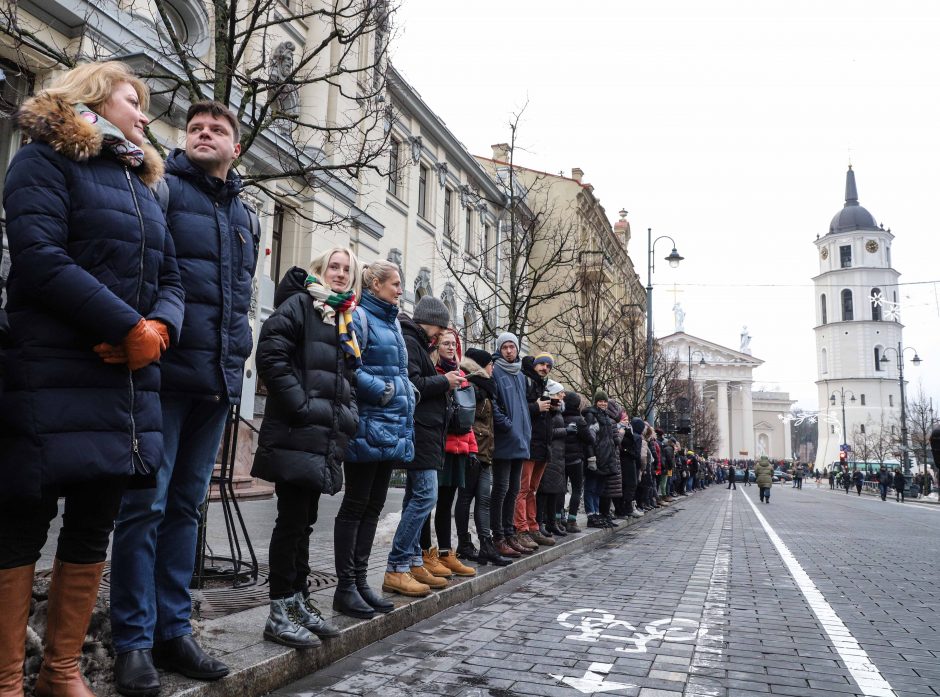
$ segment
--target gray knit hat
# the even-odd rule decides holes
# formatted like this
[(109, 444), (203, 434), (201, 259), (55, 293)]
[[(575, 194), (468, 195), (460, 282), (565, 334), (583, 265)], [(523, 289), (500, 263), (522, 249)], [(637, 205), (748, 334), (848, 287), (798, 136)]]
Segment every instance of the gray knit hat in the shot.
[(496, 347), (496, 351), (499, 352), (504, 344), (508, 342), (513, 343), (518, 351), (519, 349), (519, 341), (515, 334), (508, 332), (502, 332), (497, 338)]
[(446, 329), (450, 323), (450, 316), (447, 308), (442, 301), (430, 295), (426, 295), (420, 299), (415, 308), (412, 318), (415, 323), (440, 327)]

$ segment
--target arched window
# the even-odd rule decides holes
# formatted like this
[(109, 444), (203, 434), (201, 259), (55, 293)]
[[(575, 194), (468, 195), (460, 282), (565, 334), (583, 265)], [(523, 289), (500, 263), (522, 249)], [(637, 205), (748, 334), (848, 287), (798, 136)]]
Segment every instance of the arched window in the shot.
[(827, 349), (823, 348), (820, 355), (820, 371), (822, 375), (828, 374), (828, 362)]
[(882, 371), (883, 369), (881, 361), (883, 350), (882, 346), (875, 346), (874, 349), (874, 361), (875, 371)]
[(844, 289), (841, 293), (842, 309), (842, 321), (852, 321), (854, 318), (853, 302), (852, 291), (848, 289)]
[(864, 393), (863, 392), (860, 396), (860, 405), (865, 407), (866, 403), (866, 398)]
[(864, 424), (860, 424), (860, 432), (861, 434), (865, 434), (866, 433), (865, 426)]
[(871, 288), (871, 301), (872, 321), (882, 321), (881, 292), (879, 288)]
[(822, 294), (820, 299), (821, 311), (821, 324), (823, 325), (827, 324), (827, 313), (826, 294)]

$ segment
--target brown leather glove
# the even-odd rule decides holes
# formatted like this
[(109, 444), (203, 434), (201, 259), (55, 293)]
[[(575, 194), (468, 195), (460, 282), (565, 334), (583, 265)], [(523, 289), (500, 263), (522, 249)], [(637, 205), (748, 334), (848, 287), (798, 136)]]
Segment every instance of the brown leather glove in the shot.
[(170, 347), (170, 339), (166, 325), (161, 320), (145, 320), (148, 326), (156, 330), (160, 337), (163, 343), (161, 353)]
[(126, 352), (121, 344), (117, 346), (106, 343), (101, 343), (92, 348), (106, 364), (124, 364), (128, 361)]
[(122, 344), (127, 356), (128, 367), (133, 371), (140, 369), (159, 359), (167, 344), (163, 341), (158, 330), (147, 320), (141, 319), (125, 338)]

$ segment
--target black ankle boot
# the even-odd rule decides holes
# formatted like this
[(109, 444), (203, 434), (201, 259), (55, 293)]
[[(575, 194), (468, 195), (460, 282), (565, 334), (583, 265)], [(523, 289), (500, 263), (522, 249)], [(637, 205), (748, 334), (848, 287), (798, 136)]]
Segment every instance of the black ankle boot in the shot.
[(456, 549), (456, 554), (458, 558), (471, 561), (477, 561), (478, 557), (478, 549), (472, 544), (472, 540), (470, 534), (458, 534), (458, 545)]
[(386, 599), (368, 585), (365, 578), (361, 579), (357, 577), (356, 586), (360, 596), (367, 604), (377, 612), (384, 614), (390, 612), (395, 608), (394, 603)]
[(511, 564), (512, 559), (501, 555), (496, 548), (492, 538), (490, 537), (480, 537), (480, 547), (476, 561), (481, 566), (491, 563), (496, 566), (505, 566)]
[(354, 581), (350, 579), (343, 579), (339, 583), (335, 591), (332, 606), (334, 610), (342, 614), (356, 618), (363, 619), (370, 619), (374, 617), (376, 611), (362, 597)]

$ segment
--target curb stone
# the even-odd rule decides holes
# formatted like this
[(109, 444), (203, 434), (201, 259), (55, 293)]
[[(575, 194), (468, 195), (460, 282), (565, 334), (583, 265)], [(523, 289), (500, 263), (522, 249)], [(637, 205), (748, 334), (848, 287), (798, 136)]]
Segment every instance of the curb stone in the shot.
[[(326, 667), (371, 644), (482, 594), (573, 552), (591, 550), (608, 542), (632, 527), (662, 516), (673, 505), (645, 513), (643, 518), (627, 518), (614, 530), (587, 530), (530, 556), (521, 558), (504, 567), (479, 567), (477, 576), (458, 580), (442, 590), (417, 600), (394, 596), (393, 600), (403, 602), (390, 613), (367, 620), (356, 620), (326, 610), (331, 606), (332, 589), (312, 595), (325, 616), (340, 627), (341, 635), (313, 649), (296, 650), (263, 640), (261, 631), (268, 613), (268, 606), (255, 608), (204, 623), (200, 639), (203, 645), (228, 663), (232, 670), (227, 677), (215, 682), (196, 682), (174, 674), (161, 673), (164, 694), (174, 697), (227, 697), (231, 695), (262, 695), (278, 689)], [(235, 642), (242, 645), (232, 650)]]

